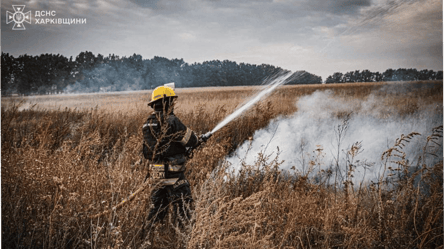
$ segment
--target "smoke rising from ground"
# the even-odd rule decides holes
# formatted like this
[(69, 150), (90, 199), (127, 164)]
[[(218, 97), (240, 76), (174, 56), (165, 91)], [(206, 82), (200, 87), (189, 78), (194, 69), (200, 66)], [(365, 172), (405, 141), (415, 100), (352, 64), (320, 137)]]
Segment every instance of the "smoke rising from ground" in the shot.
[(146, 89), (145, 83), (140, 74), (135, 68), (122, 63), (122, 65), (116, 66), (111, 66), (107, 64), (100, 65), (90, 70), (85, 70), (85, 79), (81, 81), (78, 81), (73, 84), (66, 87), (63, 92), (68, 94), (75, 93), (84, 93), (105, 92), (128, 91), (134, 91)]
[[(279, 159), (285, 161), (279, 168), (292, 171), (292, 166), (298, 172), (305, 174), (309, 171), (309, 162), (312, 160), (321, 163), (316, 165), (312, 176), (321, 170), (334, 170), (337, 161), (341, 169), (338, 178), (345, 177), (346, 154), (350, 147), (357, 142), (362, 144), (361, 152), (353, 160), (357, 167), (354, 173), (353, 182), (358, 183), (364, 180), (365, 182), (376, 181), (383, 172), (381, 157), (384, 151), (393, 146), (397, 138), (403, 134), (407, 135), (412, 132), (418, 132), (423, 135), (412, 138), (404, 149), (410, 164), (415, 166), (425, 144), (427, 136), (431, 134), (433, 128), (442, 124), (443, 116), (433, 111), (434, 106), (428, 106), (408, 115), (399, 115), (393, 107), (384, 106), (384, 97), (379, 97), (375, 94), (370, 95), (366, 100), (345, 100), (338, 97), (329, 91), (318, 91), (310, 95), (302, 97), (295, 103), (298, 111), (289, 117), (281, 117), (274, 120), (265, 129), (256, 131), (251, 141), (247, 141), (239, 147), (235, 154), (227, 159), (231, 166), (231, 170), (235, 172), (241, 169), (243, 163), (254, 166), (259, 153), (272, 154), (271, 159), (275, 157), (279, 149)], [(442, 149), (439, 149), (437, 160), (442, 158)], [(365, 164), (371, 167), (361, 167)]]

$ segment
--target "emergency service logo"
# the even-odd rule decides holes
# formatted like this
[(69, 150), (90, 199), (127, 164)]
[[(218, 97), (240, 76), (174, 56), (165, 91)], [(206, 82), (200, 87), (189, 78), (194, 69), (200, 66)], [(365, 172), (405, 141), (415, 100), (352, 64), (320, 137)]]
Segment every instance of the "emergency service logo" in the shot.
[(13, 26), (12, 30), (26, 30), (24, 23), (25, 22), (31, 24), (31, 11), (24, 13), (25, 5), (12, 5), (13, 9), (16, 12), (12, 13), (8, 11), (6, 13), (6, 24), (8, 24), (12, 22), (14, 22), (14, 26)]

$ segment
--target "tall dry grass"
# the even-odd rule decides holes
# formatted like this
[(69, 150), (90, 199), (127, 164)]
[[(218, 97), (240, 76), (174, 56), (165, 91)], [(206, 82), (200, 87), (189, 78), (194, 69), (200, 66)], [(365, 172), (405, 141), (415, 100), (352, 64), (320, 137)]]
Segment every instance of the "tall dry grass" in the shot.
[[(255, 248), (443, 248), (443, 163), (431, 164), (429, 158), (434, 156), (433, 149), (442, 149), (442, 127), (435, 128), (424, 143), (424, 151), (418, 164), (408, 163), (402, 145), (417, 136), (414, 132), (402, 137), (382, 155), (387, 172), (401, 176), (397, 182), (389, 182), (382, 178), (372, 184), (351, 187), (347, 181), (337, 190), (327, 184), (316, 183), (304, 174), (285, 174), (278, 170), (281, 160), (279, 156), (259, 155), (255, 165), (246, 165), (237, 177), (227, 174), (224, 158), (257, 130), (266, 126), (270, 120), (280, 115), (288, 115), (296, 111), (294, 103), (298, 98), (318, 90), (330, 89), (337, 96), (353, 102), (359, 109), (359, 103), (371, 94), (380, 96), (385, 107), (402, 115), (414, 113), (424, 105), (437, 104), (436, 112), (442, 113), (442, 82), (426, 83), (409, 82), (397, 85), (389, 84), (364, 84), (321, 86), (285, 87), (277, 91), (246, 114), (215, 134), (204, 147), (198, 149), (187, 165), (187, 177), (191, 183), (194, 201), (191, 219), (178, 223), (178, 217), (173, 213), (161, 224), (150, 230), (146, 226), (151, 185), (133, 200), (118, 210), (92, 220), (89, 216), (109, 210), (137, 190), (144, 180), (147, 170), (144, 164), (138, 164), (141, 157), (142, 124), (150, 112), (146, 106), (147, 92), (134, 97), (102, 96), (103, 102), (94, 97), (94, 104), (88, 106), (82, 98), (64, 99), (68, 108), (45, 104), (49, 99), (40, 101), (37, 105), (2, 99), (1, 123), (2, 151), (2, 246), (6, 248)], [(208, 132), (251, 93), (252, 89), (196, 89), (181, 92), (176, 113), (182, 121), (198, 133)], [(351, 155), (360, 149), (358, 144), (350, 149)], [(84, 108), (75, 108), (78, 100), (85, 104)], [(389, 167), (394, 162), (401, 167), (395, 170)], [(320, 154), (309, 164), (314, 167)], [(264, 170), (258, 171), (258, 166), (263, 166)], [(119, 102), (118, 107), (109, 104)]]

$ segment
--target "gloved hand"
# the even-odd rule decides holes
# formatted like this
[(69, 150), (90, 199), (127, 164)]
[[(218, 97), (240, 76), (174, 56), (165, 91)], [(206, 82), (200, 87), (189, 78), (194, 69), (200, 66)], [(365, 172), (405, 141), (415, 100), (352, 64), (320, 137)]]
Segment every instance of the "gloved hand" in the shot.
[(212, 134), (213, 133), (209, 132), (208, 133), (200, 135), (198, 138), (198, 142), (195, 146), (191, 147), (187, 147), (186, 157), (191, 158), (193, 155), (193, 150), (194, 150), (200, 146), (208, 140), (212, 135)]

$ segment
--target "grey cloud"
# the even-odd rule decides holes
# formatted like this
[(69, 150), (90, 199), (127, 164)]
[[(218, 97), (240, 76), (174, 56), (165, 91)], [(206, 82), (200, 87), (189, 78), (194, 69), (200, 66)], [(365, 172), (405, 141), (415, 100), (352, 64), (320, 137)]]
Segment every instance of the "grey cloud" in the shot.
[[(285, 2), (255, 1), (248, 5), (245, 1), (241, 2), (231, 1), (205, 1), (202, 9), (197, 9), (192, 11), (193, 15), (192, 18), (184, 17), (188, 22), (200, 30), (204, 30), (205, 35), (216, 37), (223, 36), (233, 36), (265, 42), (279, 42), (309, 37), (305, 32), (312, 32), (310, 26), (314, 25), (318, 25), (319, 20), (323, 20), (326, 16), (313, 13), (308, 10), (306, 5), (300, 5), (293, 2)], [(324, 24), (330, 24), (327, 20)]]
[(157, 9), (159, 8), (158, 5), (160, 1), (161, 0), (131, 0), (129, 1), (139, 6), (140, 7), (144, 8)]
[(336, 0), (338, 1), (333, 1), (332, 4), (331, 8), (334, 13), (343, 14), (347, 14), (354, 13), (363, 7), (366, 7), (371, 5), (371, 0)]
[[(330, 74), (334, 70), (342, 71), (367, 68), (369, 64), (396, 67), (398, 62), (421, 58), (424, 66), (433, 54), (442, 54), (442, 27), (438, 33), (431, 22), (442, 25), (442, 11), (414, 16), (404, 14), (400, 16), (409, 23), (418, 23), (417, 26), (410, 25), (407, 32), (399, 23), (384, 23), (390, 20), (399, 20), (396, 13), (406, 9), (415, 9), (412, 3), (420, 0), (333, 0), (329, 1), (321, 0), (265, 0), (261, 1), (233, 0), (188, 0), (178, 1), (154, 0), (150, 1), (134, 0), (127, 1), (115, 0), (74, 0), (70, 1), (54, 0), (25, 1), (26, 8), (31, 10), (44, 9), (53, 9), (57, 11), (57, 17), (76, 18), (84, 17), (88, 19), (88, 25), (66, 27), (46, 25), (33, 25), (24, 32), (12, 32), (10, 24), (5, 26), (5, 10), (12, 10), (13, 0), (2, 1), (3, 51), (18, 54), (60, 53), (69, 56), (85, 50), (103, 54), (114, 53), (122, 56), (140, 52), (145, 58), (157, 55), (169, 57), (182, 57), (190, 62), (214, 59), (225, 59), (244, 60), (255, 57), (260, 59), (243, 62), (254, 63), (267, 63), (291, 69), (296, 63), (300, 69), (303, 60), (313, 58), (311, 68), (322, 68)], [(285, 50), (293, 47), (305, 48), (289, 54)], [(316, 59), (321, 48), (326, 48), (322, 59)], [(418, 36), (416, 31), (418, 26), (424, 35)], [(402, 37), (405, 41), (401, 46), (397, 40)], [(399, 34), (385, 34), (396, 30)], [(424, 27), (432, 30), (424, 33)], [(335, 63), (325, 62), (331, 58)], [(326, 63), (338, 65), (334, 68)], [(422, 56), (412, 55), (414, 51)]]
[(324, 12), (339, 15), (345, 15), (343, 14), (353, 15), (358, 14), (361, 8), (371, 6), (372, 2), (371, 0), (335, 0), (331, 1), (319, 0), (308, 0), (307, 3), (312, 9), (312, 11)]
[(138, 7), (152, 10), (154, 15), (177, 15), (175, 14), (184, 15), (190, 10), (198, 7), (196, 6), (196, 2), (180, 0), (151, 0), (147, 1), (141, 0), (130, 0), (131, 3)]
[(374, 20), (382, 20), (383, 17), (394, 12), (400, 7), (405, 4), (412, 3), (416, 1), (417, 0), (390, 0), (392, 1), (388, 1), (381, 4), (373, 5), (367, 8), (363, 9), (363, 11), (361, 14), (361, 22), (366, 22)]

